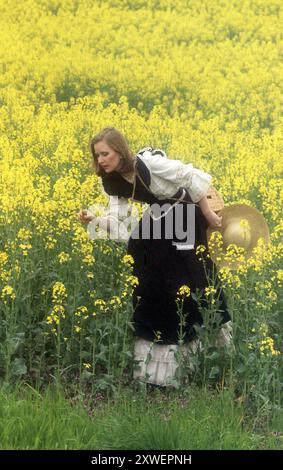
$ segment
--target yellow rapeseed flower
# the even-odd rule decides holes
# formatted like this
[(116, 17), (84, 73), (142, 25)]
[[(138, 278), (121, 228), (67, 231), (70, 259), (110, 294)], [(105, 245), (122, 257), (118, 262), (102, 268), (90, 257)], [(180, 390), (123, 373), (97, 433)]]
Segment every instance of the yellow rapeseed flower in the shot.
[(69, 254), (65, 252), (62, 252), (58, 254), (59, 263), (62, 264), (63, 264), (69, 261), (71, 258)]
[(177, 296), (182, 297), (189, 297), (191, 293), (190, 287), (187, 285), (183, 285), (178, 289), (177, 294)]
[(11, 286), (8, 285), (4, 286), (2, 290), (1, 297), (2, 299), (11, 298), (13, 301), (16, 297), (16, 293), (15, 295), (14, 288)]
[(126, 283), (130, 284), (133, 287), (135, 287), (140, 284), (139, 283), (138, 278), (136, 276), (130, 275), (132, 276), (127, 276), (126, 279)]
[(61, 282), (57, 282), (53, 285), (52, 294), (52, 301), (55, 302), (62, 302), (66, 300), (67, 296), (67, 292), (65, 287), (63, 283)]
[(134, 264), (134, 260), (132, 256), (130, 255), (124, 255), (123, 259), (122, 257), (122, 262), (125, 264), (129, 265), (133, 265)]

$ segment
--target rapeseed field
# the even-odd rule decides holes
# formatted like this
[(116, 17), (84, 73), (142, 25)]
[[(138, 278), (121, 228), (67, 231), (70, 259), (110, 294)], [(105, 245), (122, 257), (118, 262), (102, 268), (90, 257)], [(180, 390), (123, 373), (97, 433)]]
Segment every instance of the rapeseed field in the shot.
[[(107, 125), (114, 126), (125, 134), (133, 151), (149, 145), (164, 149), (170, 158), (178, 158), (213, 175), (212, 185), (222, 194), (225, 204), (244, 203), (256, 208), (263, 214), (270, 228), (270, 244), (235, 271), (225, 268), (219, 271), (228, 299), (234, 325), (234, 351), (218, 351), (211, 345), (195, 359), (197, 368), (190, 380), (199, 385), (234, 389), (236, 396), (262, 424), (280, 407), (280, 375), (282, 331), (282, 305), (279, 300), (283, 277), (282, 259), (282, 117), (280, 110), (282, 99), (282, 2), (278, 0), (104, 0), (5, 0), (1, 0), (0, 31), (1, 52), (0, 109), (0, 380), (10, 383), (18, 379), (42, 386), (53, 380), (98, 390), (113, 390), (131, 381), (132, 361), (131, 294), (136, 282), (124, 245), (110, 240), (90, 240), (86, 230), (77, 219), (77, 211), (95, 204), (106, 208), (108, 200), (99, 179), (91, 169), (89, 138)], [(213, 300), (213, 285), (207, 296)], [(135, 210), (141, 211), (139, 204), (135, 203)]]

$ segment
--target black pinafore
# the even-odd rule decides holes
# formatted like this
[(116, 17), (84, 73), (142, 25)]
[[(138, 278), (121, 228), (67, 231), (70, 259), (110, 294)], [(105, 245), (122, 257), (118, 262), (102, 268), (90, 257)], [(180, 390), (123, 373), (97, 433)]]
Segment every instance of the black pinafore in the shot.
[[(205, 257), (205, 266), (203, 260), (199, 261), (200, 255), (196, 255), (196, 249), (198, 245), (205, 245), (207, 255), (207, 239), (206, 230), (208, 226), (199, 206), (195, 203), (195, 245), (193, 249), (185, 250), (179, 250), (171, 243), (178, 240), (174, 236), (170, 239), (165, 238), (165, 229), (166, 217), (161, 219), (161, 239), (153, 239), (153, 224), (158, 223), (147, 215), (147, 221), (150, 225), (150, 239), (135, 238), (132, 233), (129, 239), (127, 251), (134, 259), (133, 275), (137, 276), (139, 283), (133, 294), (133, 323), (136, 336), (153, 342), (158, 337), (161, 344), (177, 344), (180, 336), (180, 317), (178, 313), (176, 301), (178, 289), (183, 285), (189, 285), (192, 294), (198, 289), (202, 292), (201, 306), (206, 307), (204, 288), (210, 286), (212, 276), (217, 290), (215, 296), (218, 300), (217, 308), (221, 325), (231, 320), (228, 310), (225, 296), (218, 277), (216, 267), (211, 258)], [(144, 184), (137, 177), (135, 191), (133, 198), (138, 201), (161, 206), (166, 203), (172, 205), (180, 195), (181, 188), (173, 199), (159, 200), (147, 189), (150, 182), (149, 172), (142, 160), (137, 157), (137, 171)], [(184, 299), (182, 312), (185, 319), (184, 338), (186, 342), (193, 340), (196, 336), (195, 324), (202, 325), (203, 321), (199, 303), (190, 295)], [(133, 184), (129, 183), (117, 171), (102, 178), (104, 189), (110, 195), (128, 198), (132, 196)], [(186, 204), (194, 204), (186, 190), (186, 196), (181, 203), (183, 210), (184, 231), (190, 226), (190, 221), (187, 217)], [(145, 219), (144, 215), (135, 230), (141, 231), (141, 226)]]

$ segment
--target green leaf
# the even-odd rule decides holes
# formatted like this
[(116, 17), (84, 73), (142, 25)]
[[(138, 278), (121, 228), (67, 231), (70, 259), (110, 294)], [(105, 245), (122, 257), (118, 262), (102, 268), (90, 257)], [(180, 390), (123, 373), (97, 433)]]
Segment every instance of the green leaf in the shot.
[(82, 375), (81, 373), (81, 378), (83, 381), (87, 381), (91, 378), (93, 374), (90, 372), (86, 370), (83, 370)]
[(27, 372), (27, 368), (25, 362), (23, 358), (15, 358), (11, 365), (12, 370), (12, 374), (18, 376), (25, 375)]
[(7, 340), (9, 344), (10, 354), (14, 354), (17, 350), (21, 344), (23, 344), (25, 337), (25, 333), (23, 332), (19, 332), (14, 336), (10, 338)]
[(212, 352), (210, 355), (206, 355), (205, 357), (210, 360), (212, 361), (214, 360), (218, 360), (219, 358), (219, 352), (217, 351)]
[(214, 368), (213, 366), (209, 374), (209, 378), (212, 379), (216, 378), (219, 374), (220, 372), (220, 368), (218, 366), (214, 366)]

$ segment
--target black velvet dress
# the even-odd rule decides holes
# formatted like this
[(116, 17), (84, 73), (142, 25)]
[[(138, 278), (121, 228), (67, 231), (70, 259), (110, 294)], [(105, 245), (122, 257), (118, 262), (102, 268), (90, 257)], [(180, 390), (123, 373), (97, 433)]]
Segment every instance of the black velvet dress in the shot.
[[(183, 285), (189, 285), (192, 294), (198, 289), (203, 291), (201, 306), (207, 306), (203, 289), (211, 284), (209, 278), (213, 271), (217, 273), (215, 265), (210, 258), (205, 258), (205, 269), (203, 261), (199, 261), (200, 255), (196, 255), (196, 246), (201, 245), (207, 246), (206, 230), (208, 225), (198, 205), (195, 203), (195, 245), (193, 249), (187, 250), (178, 250), (171, 242), (180, 242), (173, 233), (172, 239), (165, 238), (165, 229), (166, 217), (161, 218), (161, 239), (153, 239), (153, 225), (158, 222), (147, 216), (147, 221), (150, 225), (150, 239), (139, 238), (132, 233), (128, 243), (127, 251), (134, 259), (133, 275), (137, 276), (139, 283), (133, 294), (133, 322), (135, 330), (135, 335), (150, 341), (154, 341), (158, 334), (159, 342), (166, 344), (177, 344), (180, 330), (180, 317), (177, 310), (176, 295), (179, 288)], [(184, 332), (184, 341), (190, 341), (196, 337), (195, 324), (202, 325), (203, 321), (198, 302), (191, 295), (185, 298), (183, 306), (183, 315), (186, 321)], [(106, 193), (120, 197), (131, 198), (134, 184), (129, 183), (116, 171), (101, 178)], [(175, 199), (158, 200), (137, 177), (134, 199), (138, 201), (150, 204), (175, 204)], [(221, 324), (231, 320), (227, 307), (226, 299), (216, 274), (216, 279), (218, 286), (215, 296), (219, 298), (218, 310)], [(148, 188), (150, 182), (150, 173), (143, 161), (137, 156), (137, 173)], [(193, 203), (187, 191), (185, 199), (180, 203), (184, 211), (183, 224), (183, 229), (189, 228), (191, 222), (187, 217), (186, 205)], [(146, 221), (144, 215), (136, 228), (141, 234), (141, 224)], [(173, 197), (179, 197), (180, 191)]]

